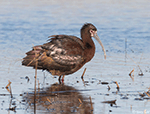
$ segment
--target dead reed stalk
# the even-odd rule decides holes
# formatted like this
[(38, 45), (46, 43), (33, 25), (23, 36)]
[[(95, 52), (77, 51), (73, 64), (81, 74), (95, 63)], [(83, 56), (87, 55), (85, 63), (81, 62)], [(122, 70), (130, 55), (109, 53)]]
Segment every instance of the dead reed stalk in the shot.
[(81, 99), (78, 99), (80, 103), (81, 105), (82, 103)]
[(133, 76), (134, 74), (134, 67), (133, 69), (129, 74), (130, 77), (133, 72)]
[(89, 99), (90, 98), (91, 109), (92, 113), (94, 108), (93, 107), (92, 99), (90, 95)]
[(116, 100), (112, 100), (110, 101), (104, 101), (101, 103), (106, 103), (114, 105), (113, 104), (117, 105), (116, 104)]
[[(128, 56), (138, 67), (140, 71), (141, 72), (137, 75), (142, 76), (144, 75), (139, 65), (139, 64), (136, 63), (133, 59), (129, 57), (129, 54)], [(141, 62), (141, 57), (140, 60)]]
[(149, 98), (150, 96), (150, 94), (148, 92), (144, 92), (146, 93)]
[(9, 87), (11, 83), (9, 79), (8, 81), (9, 82), (6, 87), (7, 89)]
[(119, 86), (117, 81), (113, 82), (117, 85), (117, 89), (119, 92)]
[(83, 80), (84, 73), (85, 75), (86, 68), (85, 68), (81, 77)]
[(9, 82), (6, 87), (6, 88), (9, 93), (10, 93), (12, 99), (13, 97), (11, 88), (11, 84), (10, 80), (7, 81)]
[(51, 104), (52, 103), (51, 100), (47, 97), (46, 96), (47, 101)]
[[(36, 86), (37, 74), (37, 70), (38, 60), (36, 60), (35, 67), (35, 79), (34, 92), (34, 114), (36, 114)], [(37, 56), (36, 49), (34, 47), (35, 53), (35, 59)]]
[[(129, 75), (133, 82), (134, 80), (134, 67), (133, 69), (129, 74)], [(132, 73), (133, 73), (133, 74), (132, 75)]]

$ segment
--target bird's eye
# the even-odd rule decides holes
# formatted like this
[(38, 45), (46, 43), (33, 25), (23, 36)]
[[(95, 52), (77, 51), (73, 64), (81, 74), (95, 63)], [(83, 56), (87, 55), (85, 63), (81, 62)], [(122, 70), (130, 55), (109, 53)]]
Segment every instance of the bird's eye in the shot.
[(94, 31), (96, 31), (96, 29), (91, 29)]

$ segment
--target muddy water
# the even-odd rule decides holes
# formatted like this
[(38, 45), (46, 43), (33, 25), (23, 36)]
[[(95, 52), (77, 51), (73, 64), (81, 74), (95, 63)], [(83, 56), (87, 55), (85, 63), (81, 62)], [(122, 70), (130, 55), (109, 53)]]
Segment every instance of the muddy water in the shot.
[[(107, 51), (107, 58), (105, 61), (101, 49), (101, 48), (95, 40), (96, 48), (96, 53), (93, 59), (77, 72), (71, 75), (65, 77), (65, 84), (60, 86), (56, 84), (58, 82), (56, 77), (51, 76), (49, 73), (40, 71), (38, 73), (39, 89), (37, 91), (37, 108), (36, 112), (40, 114), (42, 113), (46, 114), (51, 113), (53, 114), (58, 113), (78, 113), (85, 114), (83, 113), (104, 114), (150, 114), (150, 97), (144, 92), (149, 92), (150, 88), (150, 61), (149, 57), (150, 53), (150, 2), (147, 0), (132, 0), (122, 1), (118, 0), (116, 1), (108, 0), (80, 1), (82, 0), (71, 1), (67, 0), (63, 1), (56, 0), (52, 1), (27, 0), (26, 2), (14, 0), (12, 1), (4, 1), (0, 0), (0, 77), (0, 114), (29, 114), (34, 113), (33, 95), (34, 87), (34, 76), (35, 72), (32, 68), (28, 68), (21, 65), (21, 59), (25, 56), (25, 52), (31, 49), (32, 46), (45, 43), (49, 35), (58, 34), (65, 34), (74, 35), (80, 37), (80, 27), (86, 22), (91, 22), (98, 28), (98, 34), (102, 41)], [(11, 81), (12, 99), (8, 90), (5, 88), (9, 79)], [(87, 68), (84, 77), (84, 82), (80, 77), (85, 68)], [(128, 74), (134, 69), (131, 78)], [(117, 90), (117, 85), (113, 82), (118, 82), (119, 88)], [(141, 76), (140, 68), (144, 75)], [(143, 97), (140, 96), (142, 93)]]

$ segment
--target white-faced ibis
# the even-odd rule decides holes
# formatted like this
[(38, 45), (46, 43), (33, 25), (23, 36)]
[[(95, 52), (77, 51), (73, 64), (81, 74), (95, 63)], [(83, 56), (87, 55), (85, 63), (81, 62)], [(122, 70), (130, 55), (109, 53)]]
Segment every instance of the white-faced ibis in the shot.
[(73, 73), (80, 69), (84, 64), (90, 61), (93, 57), (95, 53), (95, 45), (92, 39), (93, 36), (99, 43), (101, 45), (104, 52), (104, 57), (106, 60), (106, 53), (104, 47), (99, 38), (97, 34), (97, 29), (94, 25), (90, 23), (85, 23), (87, 24), (84, 24), (80, 31), (81, 33), (81, 39), (75, 36), (67, 35), (53, 35), (48, 37), (51, 38), (47, 41), (49, 42), (42, 45), (34, 46), (32, 50), (26, 53), (27, 55), (24, 59), (23, 57), (22, 65), (29, 66), (39, 69), (47, 70), (49, 72), (53, 75), (55, 75), (59, 76), (59, 82), (61, 77), (61, 76), (68, 75)]

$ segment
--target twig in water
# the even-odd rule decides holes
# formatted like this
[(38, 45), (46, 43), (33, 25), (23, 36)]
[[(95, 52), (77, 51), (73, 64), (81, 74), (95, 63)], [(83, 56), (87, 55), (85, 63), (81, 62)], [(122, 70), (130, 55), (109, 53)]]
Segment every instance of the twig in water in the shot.
[(144, 92), (146, 93), (149, 98), (150, 96), (150, 94), (148, 92)]
[(78, 99), (80, 103), (81, 105), (82, 103), (81, 99)]
[(47, 101), (51, 104), (52, 103), (49, 98), (46, 97)]
[(9, 82), (6, 87), (6, 88), (9, 93), (10, 93), (12, 99), (13, 97), (11, 88), (11, 84), (10, 80), (7, 81)]
[(137, 64), (138, 67), (140, 71), (138, 75), (141, 76), (143, 76), (144, 75), (140, 67), (133, 59), (129, 57), (129, 54), (128, 57), (136, 64)]
[(133, 69), (129, 74), (130, 77), (133, 72), (133, 76), (134, 74), (134, 67)]
[[(37, 74), (37, 69), (38, 61), (36, 59), (35, 68), (35, 79), (34, 92), (34, 114), (36, 114), (36, 86)], [(36, 49), (34, 47), (35, 53), (35, 57), (37, 57)]]
[(7, 89), (9, 87), (11, 83), (9, 79), (8, 81), (9, 82), (6, 87)]
[(91, 96), (88, 98), (90, 98), (91, 110), (93, 113), (93, 105)]
[(11, 88), (11, 84), (10, 86), (10, 93), (12, 99), (13, 97)]
[(40, 91), (40, 84), (38, 79), (38, 88)]
[[(9, 106), (8, 110), (11, 111), (9, 110), (16, 112), (16, 107), (18, 106), (15, 106), (11, 108), (12, 101), (12, 97), (9, 104)], [(9, 113), (10, 113), (10, 112), (9, 111)]]
[(12, 109), (11, 107), (13, 95), (12, 96), (11, 84), (10, 80), (7, 81), (9, 82), (6, 87), (6, 88), (9, 93), (10, 93), (11, 97), (10, 104), (9, 105), (9, 109), (7, 109), (15, 112), (17, 111), (15, 110), (17, 106), (14, 106)]
[(38, 79), (38, 97), (39, 99), (40, 88), (40, 84)]
[(133, 82), (134, 80), (134, 76), (130, 76), (130, 77), (132, 80)]
[(85, 68), (81, 77), (83, 80), (84, 73), (85, 75), (86, 68)]
[(117, 89), (119, 92), (119, 86), (117, 81), (113, 82), (117, 85)]
[(107, 103), (112, 105), (115, 104), (116, 106), (116, 100), (113, 100), (109, 101), (104, 101), (101, 103)]
[[(133, 69), (129, 74), (129, 75), (133, 82), (134, 80), (134, 67)], [(132, 74), (133, 72), (133, 76)]]

